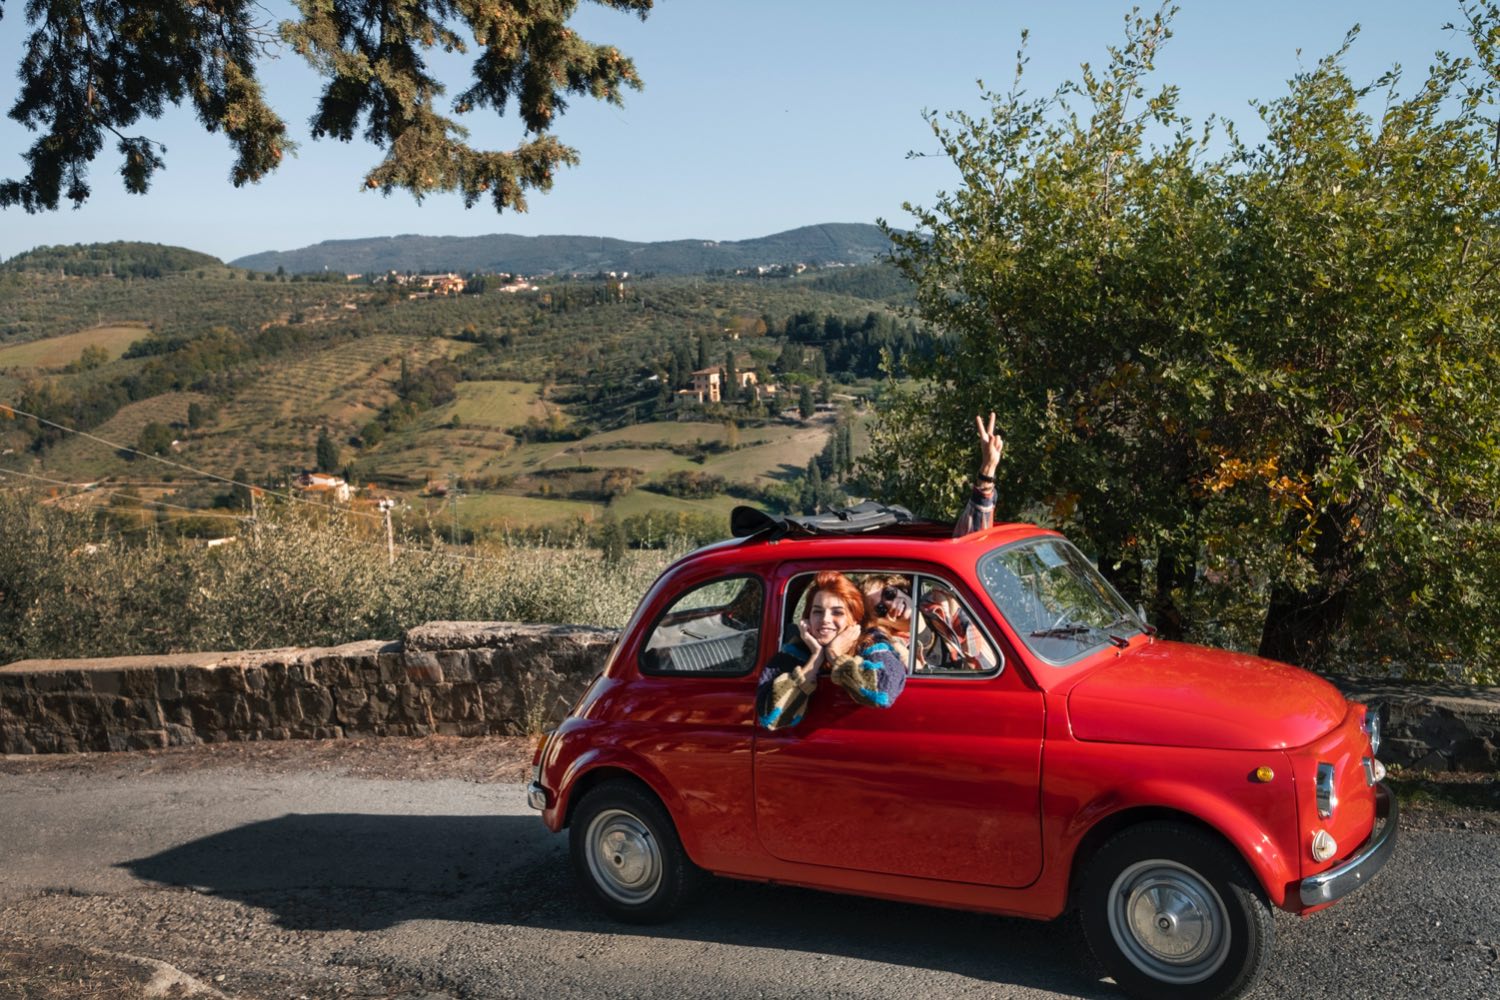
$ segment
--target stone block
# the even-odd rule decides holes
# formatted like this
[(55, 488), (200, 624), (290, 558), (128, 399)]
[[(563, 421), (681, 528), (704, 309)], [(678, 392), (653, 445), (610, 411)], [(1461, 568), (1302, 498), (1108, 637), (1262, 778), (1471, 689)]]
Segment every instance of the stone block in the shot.
[(297, 702), (300, 708), (300, 715), (304, 720), (315, 723), (321, 723), (333, 718), (334, 698), (326, 689), (319, 687), (308, 687), (297, 691)]
[(1450, 759), (1442, 753), (1433, 750), (1412, 763), (1411, 767), (1415, 770), (1441, 772), (1450, 770)]
[(118, 671), (120, 682), (118, 694), (131, 698), (155, 698), (157, 689), (157, 677), (155, 668), (131, 668)]
[(166, 732), (161, 730), (144, 730), (131, 733), (128, 740), (129, 749), (158, 749), (165, 748), (168, 744), (168, 737)]
[(33, 675), (30, 686), (33, 691), (39, 693), (50, 693), (87, 690), (88, 684), (85, 672), (81, 670), (43, 671)]
[(169, 702), (182, 698), (183, 690), (182, 670), (178, 668), (164, 667), (156, 671), (155, 697), (159, 700)]
[(0, 725), (0, 753), (9, 754), (33, 754), (37, 752), (35, 747), (27, 737), (25, 726), (15, 724)]
[(476, 679), (476, 674), (472, 659), (472, 651), (450, 651), (437, 654), (443, 668), (443, 680), (454, 683), (473, 683)]
[(361, 688), (341, 688), (334, 691), (335, 717), (341, 724), (350, 725), (365, 717), (366, 709), (370, 701), (369, 693)]
[(436, 684), (443, 682), (443, 672), (442, 665), (436, 654), (428, 652), (410, 652), (405, 655), (404, 677), (407, 681), (417, 684)]
[(1452, 765), (1454, 770), (1471, 772), (1500, 770), (1500, 749), (1489, 739), (1475, 736), (1459, 741), (1455, 747), (1452, 756)]
[(383, 683), (397, 683), (405, 680), (405, 654), (398, 652), (392, 653), (381, 653), (376, 656), (376, 662), (379, 673), (379, 680)]
[(102, 669), (88, 672), (88, 688), (97, 695), (119, 695), (124, 692), (123, 671), (116, 669)]
[(213, 672), (210, 668), (195, 666), (191, 666), (183, 669), (182, 679), (184, 696), (196, 699), (200, 699), (216, 689)]
[(168, 722), (163, 729), (167, 733), (168, 744), (174, 746), (180, 746), (195, 745), (203, 742), (190, 726)]
[(37, 702), (43, 721), (70, 726), (74, 720), (73, 706), (74, 700), (72, 694), (52, 692), (38, 695)]

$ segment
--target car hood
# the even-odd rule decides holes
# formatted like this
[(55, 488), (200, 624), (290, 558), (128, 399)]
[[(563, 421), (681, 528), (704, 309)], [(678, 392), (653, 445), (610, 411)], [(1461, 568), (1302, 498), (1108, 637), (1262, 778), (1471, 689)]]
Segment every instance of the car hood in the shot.
[(1115, 662), (1095, 670), (1073, 687), (1067, 700), (1074, 737), (1089, 741), (1250, 750), (1294, 747), (1309, 743), (1341, 722), (1349, 707), (1335, 686), (1301, 669), (1254, 656), (1172, 642), (1156, 641), (1125, 653)]

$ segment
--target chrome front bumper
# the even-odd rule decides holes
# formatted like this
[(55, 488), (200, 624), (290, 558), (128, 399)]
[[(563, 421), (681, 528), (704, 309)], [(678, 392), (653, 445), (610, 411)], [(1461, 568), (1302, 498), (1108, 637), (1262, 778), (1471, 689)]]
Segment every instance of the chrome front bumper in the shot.
[(1377, 824), (1369, 840), (1359, 852), (1348, 860), (1326, 871), (1300, 881), (1300, 900), (1307, 907), (1323, 905), (1337, 900), (1358, 888), (1371, 878), (1387, 862), (1394, 851), (1397, 839), (1399, 809), (1394, 795), (1384, 782), (1375, 784)]

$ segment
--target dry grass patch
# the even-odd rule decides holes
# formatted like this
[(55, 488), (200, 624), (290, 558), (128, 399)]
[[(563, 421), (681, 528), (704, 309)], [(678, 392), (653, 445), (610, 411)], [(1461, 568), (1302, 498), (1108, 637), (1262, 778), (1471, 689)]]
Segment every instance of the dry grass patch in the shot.
[(91, 328), (60, 336), (0, 348), (0, 368), (15, 367), (58, 368), (78, 360), (86, 347), (99, 347), (107, 352), (109, 361), (121, 357), (130, 344), (147, 336), (150, 329), (144, 324), (117, 324)]

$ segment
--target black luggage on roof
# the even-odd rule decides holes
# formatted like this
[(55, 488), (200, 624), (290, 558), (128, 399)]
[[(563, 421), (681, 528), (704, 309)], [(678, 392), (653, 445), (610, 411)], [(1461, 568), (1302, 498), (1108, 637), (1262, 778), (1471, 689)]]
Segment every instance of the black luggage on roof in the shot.
[(900, 525), (916, 525), (933, 523), (917, 517), (904, 507), (865, 501), (851, 507), (837, 509), (814, 515), (776, 515), (748, 506), (736, 506), (731, 513), (731, 531), (734, 537), (742, 538), (763, 535), (769, 539), (796, 536), (859, 534)]

